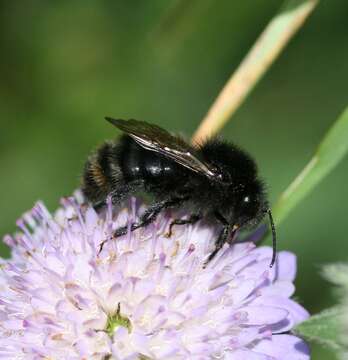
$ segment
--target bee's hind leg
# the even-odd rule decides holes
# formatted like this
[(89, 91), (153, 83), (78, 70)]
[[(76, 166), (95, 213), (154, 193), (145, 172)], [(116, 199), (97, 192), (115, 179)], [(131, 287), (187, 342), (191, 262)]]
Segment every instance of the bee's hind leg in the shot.
[(168, 232), (165, 236), (169, 238), (170, 237), (171, 237), (173, 232), (172, 230), (173, 226), (178, 225), (193, 224), (200, 220), (202, 217), (202, 215), (200, 214), (192, 214), (189, 218), (185, 219), (175, 219), (170, 223)]

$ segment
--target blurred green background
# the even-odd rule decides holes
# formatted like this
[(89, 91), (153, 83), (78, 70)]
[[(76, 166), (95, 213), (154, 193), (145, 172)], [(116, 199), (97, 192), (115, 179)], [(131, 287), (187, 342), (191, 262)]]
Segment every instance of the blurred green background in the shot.
[[(280, 5), (280, 0), (215, 1), (211, 0), (93, 1), (14, 1), (0, 1), (0, 170), (0, 229), (2, 234), (15, 231), (15, 220), (38, 199), (44, 200), (51, 210), (55, 209), (61, 196), (70, 194), (79, 184), (79, 176), (88, 153), (106, 138), (112, 138), (117, 132), (102, 119), (106, 115), (124, 118), (137, 118), (157, 123), (171, 130), (191, 135), (226, 81)], [(348, 2), (344, 0), (322, 1), (303, 27), (222, 132), (223, 136), (248, 149), (257, 159), (262, 175), (269, 185), (272, 203), (308, 161), (325, 132), (348, 103)], [(320, 275), (321, 264), (347, 259), (348, 159), (346, 159), (296, 209), (278, 229), (279, 247), (298, 254), (297, 298), (313, 313), (334, 303), (330, 286)], [(313, 350), (313, 359), (335, 359), (334, 355), (317, 345)], [(8, 251), (3, 245), (1, 254), (8, 257)]]

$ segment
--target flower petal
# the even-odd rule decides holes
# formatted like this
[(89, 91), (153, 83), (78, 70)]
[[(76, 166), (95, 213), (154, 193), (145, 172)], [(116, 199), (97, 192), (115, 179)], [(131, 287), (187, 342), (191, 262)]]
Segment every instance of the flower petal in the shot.
[(265, 339), (259, 342), (253, 349), (254, 352), (261, 353), (272, 357), (277, 360), (310, 360), (310, 351), (308, 345), (301, 339), (291, 335), (274, 335), (271, 340), (269, 339)]
[(245, 312), (247, 315), (247, 320), (243, 323), (250, 325), (260, 325), (258, 326), (275, 324), (288, 317), (288, 311), (279, 307), (261, 306), (255, 306), (253, 305), (238, 309), (238, 312)]

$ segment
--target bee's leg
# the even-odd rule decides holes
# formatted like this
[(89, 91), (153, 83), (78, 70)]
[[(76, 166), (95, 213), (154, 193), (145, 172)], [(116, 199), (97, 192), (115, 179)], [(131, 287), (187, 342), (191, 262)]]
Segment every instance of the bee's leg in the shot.
[(93, 204), (93, 207), (96, 212), (98, 212), (102, 209), (106, 207), (106, 201), (103, 201), (99, 202), (95, 204)]
[(215, 248), (211, 254), (209, 256), (205, 264), (206, 265), (215, 257), (218, 252), (223, 246), (228, 239), (230, 234), (231, 234), (232, 242), (238, 229), (238, 226), (229, 224), (225, 218), (218, 212), (215, 212), (214, 214), (216, 218), (223, 226), (223, 228), (220, 233), (215, 243)]
[(179, 205), (188, 200), (188, 198), (174, 198), (166, 200), (156, 203), (149, 207), (140, 218), (140, 222), (132, 224), (131, 228), (131, 232), (139, 228), (146, 226), (154, 221), (159, 213), (163, 210), (172, 207), (181, 206)]
[[(130, 230), (133, 231), (139, 228), (146, 226), (154, 221), (159, 213), (163, 210), (167, 208), (180, 205), (183, 202), (187, 200), (187, 198), (175, 198), (173, 199), (165, 200), (152, 205), (142, 214), (138, 223), (132, 223)], [(116, 238), (126, 234), (128, 231), (128, 226), (124, 226), (115, 230), (114, 235), (113, 233), (113, 238)], [(104, 245), (109, 239), (103, 241), (100, 245), (98, 254), (102, 251)]]
[(169, 238), (170, 237), (172, 236), (172, 229), (174, 225), (178, 225), (193, 224), (200, 220), (202, 217), (202, 215), (200, 214), (193, 214), (187, 219), (174, 219), (170, 224), (168, 232), (165, 236)]
[(215, 247), (211, 254), (209, 256), (205, 263), (206, 266), (214, 257), (215, 257), (218, 252), (223, 246), (227, 240), (230, 231), (230, 227), (231, 226), (227, 225), (225, 226), (224, 226), (219, 235), (215, 243)]
[[(141, 215), (140, 220), (138, 223), (133, 223), (131, 226), (130, 230), (133, 231), (139, 228), (147, 226), (149, 224), (155, 220), (160, 211), (168, 207), (167, 202), (161, 202), (154, 204), (151, 206)], [(116, 230), (113, 235), (114, 238), (119, 237), (126, 234), (128, 230), (128, 226), (124, 226), (117, 229)]]

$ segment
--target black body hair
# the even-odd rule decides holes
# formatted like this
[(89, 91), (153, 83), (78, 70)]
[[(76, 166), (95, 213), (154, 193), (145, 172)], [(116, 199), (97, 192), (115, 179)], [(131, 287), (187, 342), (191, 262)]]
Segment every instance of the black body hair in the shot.
[[(93, 154), (89, 158), (85, 166), (83, 177), (82, 191), (87, 199), (97, 208), (105, 205), (106, 199), (110, 194), (113, 204), (118, 204), (126, 198), (139, 192), (145, 192), (153, 196), (154, 202), (142, 216), (139, 223), (132, 225), (131, 230), (147, 225), (154, 220), (159, 212), (167, 208), (177, 208), (184, 207), (190, 210), (191, 216), (188, 220), (175, 219), (170, 227), (170, 234), (174, 225), (181, 225), (194, 222), (204, 217), (214, 218), (221, 224), (223, 228), (217, 240), (215, 249), (208, 259), (209, 262), (229, 238), (233, 240), (239, 230), (256, 227), (268, 212), (270, 217), (274, 239), (274, 253), (271, 266), (275, 260), (275, 233), (273, 221), (270, 212), (264, 183), (259, 178), (256, 163), (250, 155), (233, 144), (224, 141), (216, 138), (205, 142), (195, 149), (188, 146), (183, 151), (182, 160), (177, 160), (168, 152), (170, 148), (163, 145), (154, 145), (148, 141), (147, 133), (143, 138), (149, 142), (144, 145), (138, 141), (129, 130), (130, 135), (125, 134), (119, 140), (106, 142)], [(215, 177), (209, 177), (197, 166), (197, 172), (193, 161), (185, 158), (190, 152), (194, 153), (193, 158), (198, 164), (207, 164), (207, 169), (213, 169)], [(127, 232), (127, 227), (122, 227), (115, 232), (115, 237), (123, 235)], [(114, 120), (124, 123), (129, 123), (122, 120)], [(143, 121), (140, 126), (147, 126)], [(182, 146), (181, 138), (178, 146)], [(150, 131), (157, 128), (153, 126)], [(167, 135), (159, 134), (163, 137)]]

